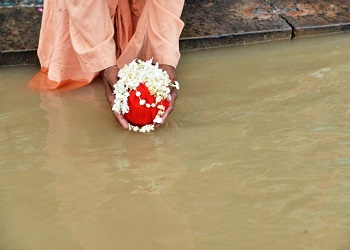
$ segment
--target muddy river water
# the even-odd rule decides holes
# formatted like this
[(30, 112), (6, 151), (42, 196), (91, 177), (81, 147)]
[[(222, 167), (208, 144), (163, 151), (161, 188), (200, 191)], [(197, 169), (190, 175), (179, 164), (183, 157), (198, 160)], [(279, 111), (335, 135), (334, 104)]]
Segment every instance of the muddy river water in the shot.
[(0, 250), (43, 249), (109, 249), (175, 249), (219, 250), (224, 249), (318, 249), (341, 250), (350, 249), (350, 33), (336, 35), (231, 47), (182, 53), (182, 58), (178, 67), (178, 76), (181, 87), (175, 109), (164, 126), (148, 135), (123, 130), (117, 125), (105, 100), (103, 87), (100, 80), (86, 87), (68, 92), (31, 92), (26, 84), (39, 67), (33, 66), (0, 68)]

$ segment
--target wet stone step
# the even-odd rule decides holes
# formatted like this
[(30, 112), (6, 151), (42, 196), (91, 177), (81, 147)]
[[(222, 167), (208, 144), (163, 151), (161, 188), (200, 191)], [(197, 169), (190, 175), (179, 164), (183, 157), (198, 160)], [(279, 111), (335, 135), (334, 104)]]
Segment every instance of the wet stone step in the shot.
[(278, 13), (292, 26), (295, 31), (295, 36), (313, 35), (336, 32), (345, 31), (350, 30), (350, 0), (307, 0), (309, 1), (292, 0), (288, 1), (284, 0), (273, 0), (269, 3), (276, 13)]
[(228, 1), (218, 0), (212, 1), (193, 0), (186, 1), (182, 18), (186, 25), (185, 26), (181, 36), (181, 50), (191, 49), (213, 47), (270, 40), (283, 39), (290, 39), (292, 29), (285, 21), (272, 11), (271, 7), (263, 1), (257, 0), (242, 0)]

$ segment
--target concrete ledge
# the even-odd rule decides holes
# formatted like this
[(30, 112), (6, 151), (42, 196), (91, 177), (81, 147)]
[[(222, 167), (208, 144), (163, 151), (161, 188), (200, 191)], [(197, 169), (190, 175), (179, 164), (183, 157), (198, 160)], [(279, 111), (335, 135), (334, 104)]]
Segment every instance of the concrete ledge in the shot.
[(350, 31), (350, 23), (346, 23), (347, 24), (324, 25), (326, 26), (310, 26), (297, 29), (296, 32), (295, 36), (298, 37), (309, 36), (322, 35), (329, 34), (333, 33), (346, 32)]
[(39, 60), (38, 59), (36, 50), (32, 50), (34, 51), (19, 51), (5, 52), (1, 52), (0, 55), (0, 65), (3, 66), (26, 65), (30, 65), (39, 64)]
[(180, 38), (180, 50), (183, 51), (205, 49), (219, 47), (229, 46), (243, 44), (262, 42), (277, 40), (290, 39), (291, 37), (291, 30), (282, 30), (278, 31), (274, 30), (276, 31), (272, 31), (250, 32), (252, 33), (246, 32), (242, 34), (232, 34), (212, 37), (190, 38)]
[[(299, 37), (350, 31), (350, 0), (344, 0), (186, 0), (182, 16), (185, 26), (180, 38), (180, 51), (211, 48), (239, 44), (244, 44), (275, 40), (290, 39)], [(38, 64), (36, 53), (41, 21), (42, 0), (5, 0), (0, 3), (0, 37), (1, 41), (0, 48), (0, 65)]]

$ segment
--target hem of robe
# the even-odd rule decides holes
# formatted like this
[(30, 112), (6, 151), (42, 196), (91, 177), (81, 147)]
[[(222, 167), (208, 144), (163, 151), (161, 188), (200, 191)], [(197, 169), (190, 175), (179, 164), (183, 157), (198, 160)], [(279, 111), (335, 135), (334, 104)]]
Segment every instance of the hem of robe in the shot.
[(49, 79), (48, 74), (48, 69), (46, 68), (41, 68), (39, 72), (36, 73), (30, 81), (29, 84), (29, 88), (33, 90), (37, 90), (41, 91), (46, 90), (53, 90), (57, 89), (62, 90), (71, 90), (79, 88), (89, 84), (98, 74), (93, 78), (91, 80), (87, 79), (78, 79), (80, 80), (74, 79), (69, 79), (63, 80), (59, 82), (55, 81)]

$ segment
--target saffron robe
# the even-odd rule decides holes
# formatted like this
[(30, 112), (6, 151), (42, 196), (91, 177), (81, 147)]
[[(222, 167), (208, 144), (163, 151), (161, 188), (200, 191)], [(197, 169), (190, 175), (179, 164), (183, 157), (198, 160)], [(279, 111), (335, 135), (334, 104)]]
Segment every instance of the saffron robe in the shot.
[(179, 45), (179, 39), (184, 23), (179, 19), (184, 5), (184, 0), (49, 0), (45, 0), (42, 23), (39, 40), (38, 55), (42, 69), (30, 80), (30, 87), (41, 90), (62, 88), (71, 89), (83, 86), (91, 82), (103, 69), (116, 65), (120, 68), (137, 58), (144, 60), (153, 58), (154, 62), (171, 65), (176, 68), (180, 58)]

